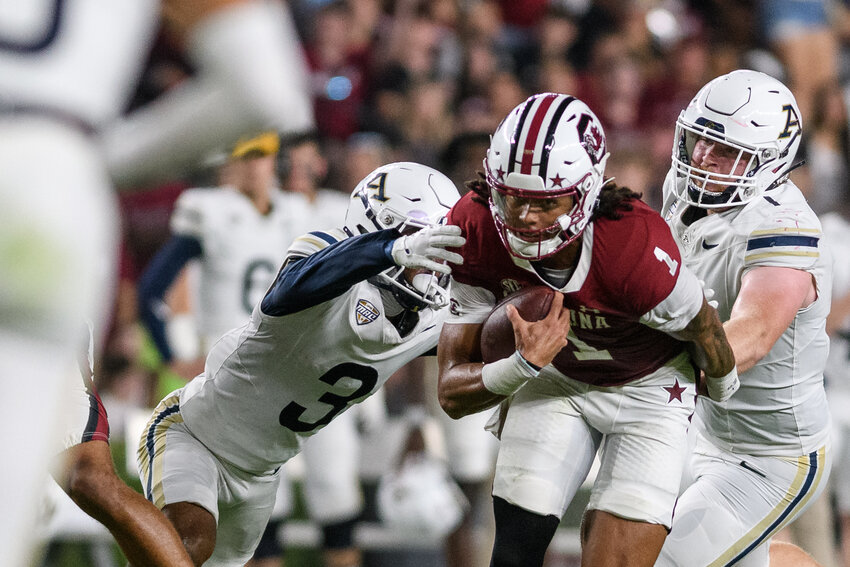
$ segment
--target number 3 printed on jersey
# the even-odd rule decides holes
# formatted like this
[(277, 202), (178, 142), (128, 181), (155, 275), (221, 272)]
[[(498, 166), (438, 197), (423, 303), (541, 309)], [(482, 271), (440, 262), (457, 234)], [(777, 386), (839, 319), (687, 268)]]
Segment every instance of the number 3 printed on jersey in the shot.
[(372, 391), (377, 383), (378, 373), (374, 368), (367, 366), (349, 362), (340, 364), (332, 368), (319, 378), (320, 381), (333, 386), (343, 377), (348, 377), (361, 383), (359, 387), (349, 395), (343, 396), (330, 392), (326, 392), (319, 397), (317, 401), (332, 407), (321, 419), (311, 423), (300, 419), (307, 408), (291, 401), (279, 414), (279, 424), (293, 431), (300, 433), (312, 431), (329, 423), (340, 413)]

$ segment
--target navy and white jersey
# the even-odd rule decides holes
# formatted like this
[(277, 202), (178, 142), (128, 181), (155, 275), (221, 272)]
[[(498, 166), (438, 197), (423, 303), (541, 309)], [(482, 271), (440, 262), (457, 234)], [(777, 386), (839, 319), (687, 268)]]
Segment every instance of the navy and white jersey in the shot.
[(326, 232), (312, 232), (296, 239), (287, 254), (287, 262), (263, 300), (256, 306), (247, 325), (229, 332), (210, 350), (204, 372), (180, 392), (180, 410), (188, 430), (218, 457), (256, 475), (272, 471), (299, 452), (303, 442), (344, 411), (376, 391), (399, 367), (436, 346), (445, 311), (421, 310), (415, 327), (403, 337), (387, 318), (380, 290), (365, 280), (393, 266), (390, 250), (399, 233), (393, 229), (349, 238), (340, 229)]
[(821, 224), (797, 187), (790, 180), (748, 204), (686, 222), (694, 210), (677, 200), (672, 190), (675, 176), (671, 171), (665, 181), (662, 214), (676, 237), (686, 264), (713, 291), (721, 321), (727, 321), (740, 290), (743, 276), (751, 269), (766, 266), (791, 268), (808, 272), (813, 276), (817, 291), (817, 300), (799, 312), (769, 352), (754, 367), (740, 375), (741, 387), (729, 401), (720, 404), (702, 397), (697, 409), (709, 438), (724, 450), (759, 455), (780, 455), (797, 456), (818, 450), (828, 439), (829, 415), (823, 384), (823, 376), (829, 345), (824, 325), (831, 301), (832, 271), (829, 251), (823, 246)]
[(231, 187), (224, 186), (215, 188), (195, 188), (186, 190), (180, 195), (171, 218), (172, 237), (157, 254), (139, 280), (138, 291), (140, 318), (146, 324), (158, 349), (165, 360), (172, 359), (172, 350), (166, 334), (167, 310), (163, 309), (165, 294), (185, 265), (193, 260), (198, 263), (193, 313), (202, 351), (206, 353), (215, 341), (231, 329), (245, 324), (255, 305), (263, 296), (274, 279), (288, 247), (297, 236), (307, 230), (308, 206), (304, 196), (273, 189), (270, 194), (271, 210), (263, 215), (246, 195)]

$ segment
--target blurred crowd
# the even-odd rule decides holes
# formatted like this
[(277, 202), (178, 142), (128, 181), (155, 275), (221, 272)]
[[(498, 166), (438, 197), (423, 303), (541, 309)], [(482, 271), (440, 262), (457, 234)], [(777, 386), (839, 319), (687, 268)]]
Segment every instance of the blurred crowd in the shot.
[[(301, 144), (284, 139), (277, 166), (280, 185), (286, 191), (309, 192), (320, 186), (348, 194), (362, 177), (382, 163), (405, 160), (420, 162), (445, 172), (463, 192), (463, 182), (475, 178), (497, 122), (531, 93), (549, 91), (573, 94), (587, 102), (603, 122), (611, 154), (606, 173), (639, 193), (652, 207), (659, 208), (662, 182), (669, 166), (676, 117), (705, 82), (740, 67), (761, 70), (784, 81), (797, 96), (804, 124), (803, 156), (807, 163), (791, 176), (806, 194), (816, 214), (846, 211), (848, 199), (848, 105), (850, 94), (850, 0), (293, 0), (291, 4), (308, 64), (317, 125), (312, 150), (298, 150)], [(124, 236), (115, 311), (98, 378), (115, 426), (119, 426), (122, 405), (149, 407), (187, 374), (174, 365), (165, 369), (145, 340), (136, 306), (136, 280), (169, 236), (169, 220), (175, 200), (185, 188), (215, 185), (220, 156), (212, 156), (192, 177), (121, 197)], [(167, 34), (160, 35), (133, 103), (137, 106), (169, 89), (194, 72)], [(170, 309), (181, 310), (179, 298), (169, 299)]]

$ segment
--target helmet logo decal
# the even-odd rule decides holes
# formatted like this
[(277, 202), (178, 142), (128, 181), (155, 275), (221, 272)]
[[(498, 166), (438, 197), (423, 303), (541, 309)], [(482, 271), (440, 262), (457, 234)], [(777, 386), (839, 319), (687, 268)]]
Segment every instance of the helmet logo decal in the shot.
[(381, 202), (384, 202), (390, 199), (385, 194), (385, 185), (387, 174), (387, 172), (381, 172), (371, 181), (367, 184), (367, 188), (377, 190), (377, 194), (371, 197)]
[(606, 153), (605, 142), (600, 126), (590, 115), (582, 114), (579, 121), (578, 130), (582, 144), (590, 157), (593, 164), (598, 165)]
[(798, 132), (800, 128), (799, 118), (793, 106), (789, 104), (787, 104), (782, 107), (782, 111), (786, 112), (786, 122), (784, 130), (779, 134), (778, 139), (784, 139), (792, 136), (792, 128)]
[(714, 131), (722, 134), (725, 133), (724, 125), (703, 117), (699, 117), (695, 122), (696, 125), (701, 126), (706, 129)]

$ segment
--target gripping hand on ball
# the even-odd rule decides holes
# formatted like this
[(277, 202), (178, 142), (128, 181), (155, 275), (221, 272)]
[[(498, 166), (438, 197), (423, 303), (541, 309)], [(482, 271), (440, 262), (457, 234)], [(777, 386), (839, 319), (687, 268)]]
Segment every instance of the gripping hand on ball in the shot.
[(535, 322), (525, 321), (513, 305), (507, 305), (506, 313), (513, 327), (516, 345), (517, 349), (525, 360), (536, 366), (541, 368), (549, 364), (554, 358), (567, 344), (567, 335), (570, 329), (570, 311), (563, 307), (563, 293), (554, 293), (547, 317)]
[(394, 261), (397, 265), (408, 268), (420, 268), (431, 271), (447, 274), (451, 272), (451, 268), (443, 262), (449, 262), (460, 265), (464, 260), (460, 254), (446, 250), (447, 247), (460, 247), (467, 241), (461, 235), (461, 228), (453, 225), (441, 225), (422, 229), (413, 234), (400, 237), (393, 244), (391, 254)]

